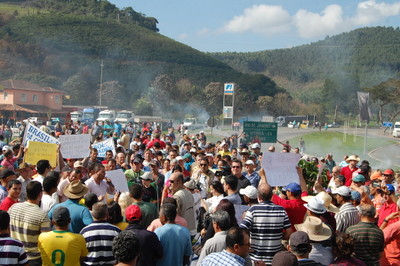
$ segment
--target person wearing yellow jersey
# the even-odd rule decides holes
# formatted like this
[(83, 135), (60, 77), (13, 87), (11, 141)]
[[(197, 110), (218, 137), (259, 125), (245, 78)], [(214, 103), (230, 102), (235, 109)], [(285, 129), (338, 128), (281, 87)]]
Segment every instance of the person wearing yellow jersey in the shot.
[(50, 232), (41, 233), (38, 240), (38, 245), (44, 266), (51, 266), (55, 265), (60, 266), (80, 266), (83, 259), (88, 253), (85, 240), (83, 236), (79, 234), (72, 233), (68, 231), (68, 226), (71, 220), (69, 210), (65, 207), (60, 206), (53, 211), (52, 222), (55, 227), (55, 230)]

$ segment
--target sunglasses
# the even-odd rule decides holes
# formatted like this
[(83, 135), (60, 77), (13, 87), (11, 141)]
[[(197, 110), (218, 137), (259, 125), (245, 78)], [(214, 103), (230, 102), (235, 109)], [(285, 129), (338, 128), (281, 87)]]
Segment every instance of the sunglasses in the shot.
[(233, 166), (230, 168), (242, 168), (239, 166)]
[(200, 164), (200, 166), (209, 166), (206, 164)]
[(171, 184), (174, 184), (175, 181), (173, 180), (169, 180)]

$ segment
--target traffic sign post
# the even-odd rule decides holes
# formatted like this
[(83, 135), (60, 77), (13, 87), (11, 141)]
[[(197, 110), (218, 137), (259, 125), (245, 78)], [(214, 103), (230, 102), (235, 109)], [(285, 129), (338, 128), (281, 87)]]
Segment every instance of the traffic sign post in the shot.
[(247, 134), (248, 138), (248, 140), (252, 142), (257, 141), (259, 141), (263, 143), (276, 143), (277, 139), (277, 131), (278, 127), (277, 123), (267, 122), (259, 122), (245, 121), (244, 124), (244, 129), (243, 131)]

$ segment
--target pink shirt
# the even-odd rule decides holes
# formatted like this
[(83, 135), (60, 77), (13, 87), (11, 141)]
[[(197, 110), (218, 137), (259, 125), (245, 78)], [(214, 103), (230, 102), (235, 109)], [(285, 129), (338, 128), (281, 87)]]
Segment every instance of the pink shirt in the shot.
[[(154, 232), (156, 229), (162, 226), (162, 222), (161, 224), (160, 219), (156, 219), (148, 226), (147, 230), (150, 231)], [(178, 224), (186, 228), (187, 228), (187, 224), (186, 220), (182, 217), (178, 215), (176, 215), (176, 219), (175, 220), (176, 224)]]
[(14, 166), (15, 161), (19, 160), (18, 159), (17, 157), (13, 157), (13, 158), (9, 160), (5, 159), (1, 162), (1, 164), (3, 167), (13, 171), (15, 171)]

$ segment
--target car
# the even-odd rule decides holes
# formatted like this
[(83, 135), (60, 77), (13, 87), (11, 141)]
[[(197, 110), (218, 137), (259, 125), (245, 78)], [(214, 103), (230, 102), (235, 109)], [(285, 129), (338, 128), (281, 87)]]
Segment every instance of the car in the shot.
[(328, 128), (336, 128), (340, 126), (336, 123), (334, 122), (330, 124), (328, 124)]

